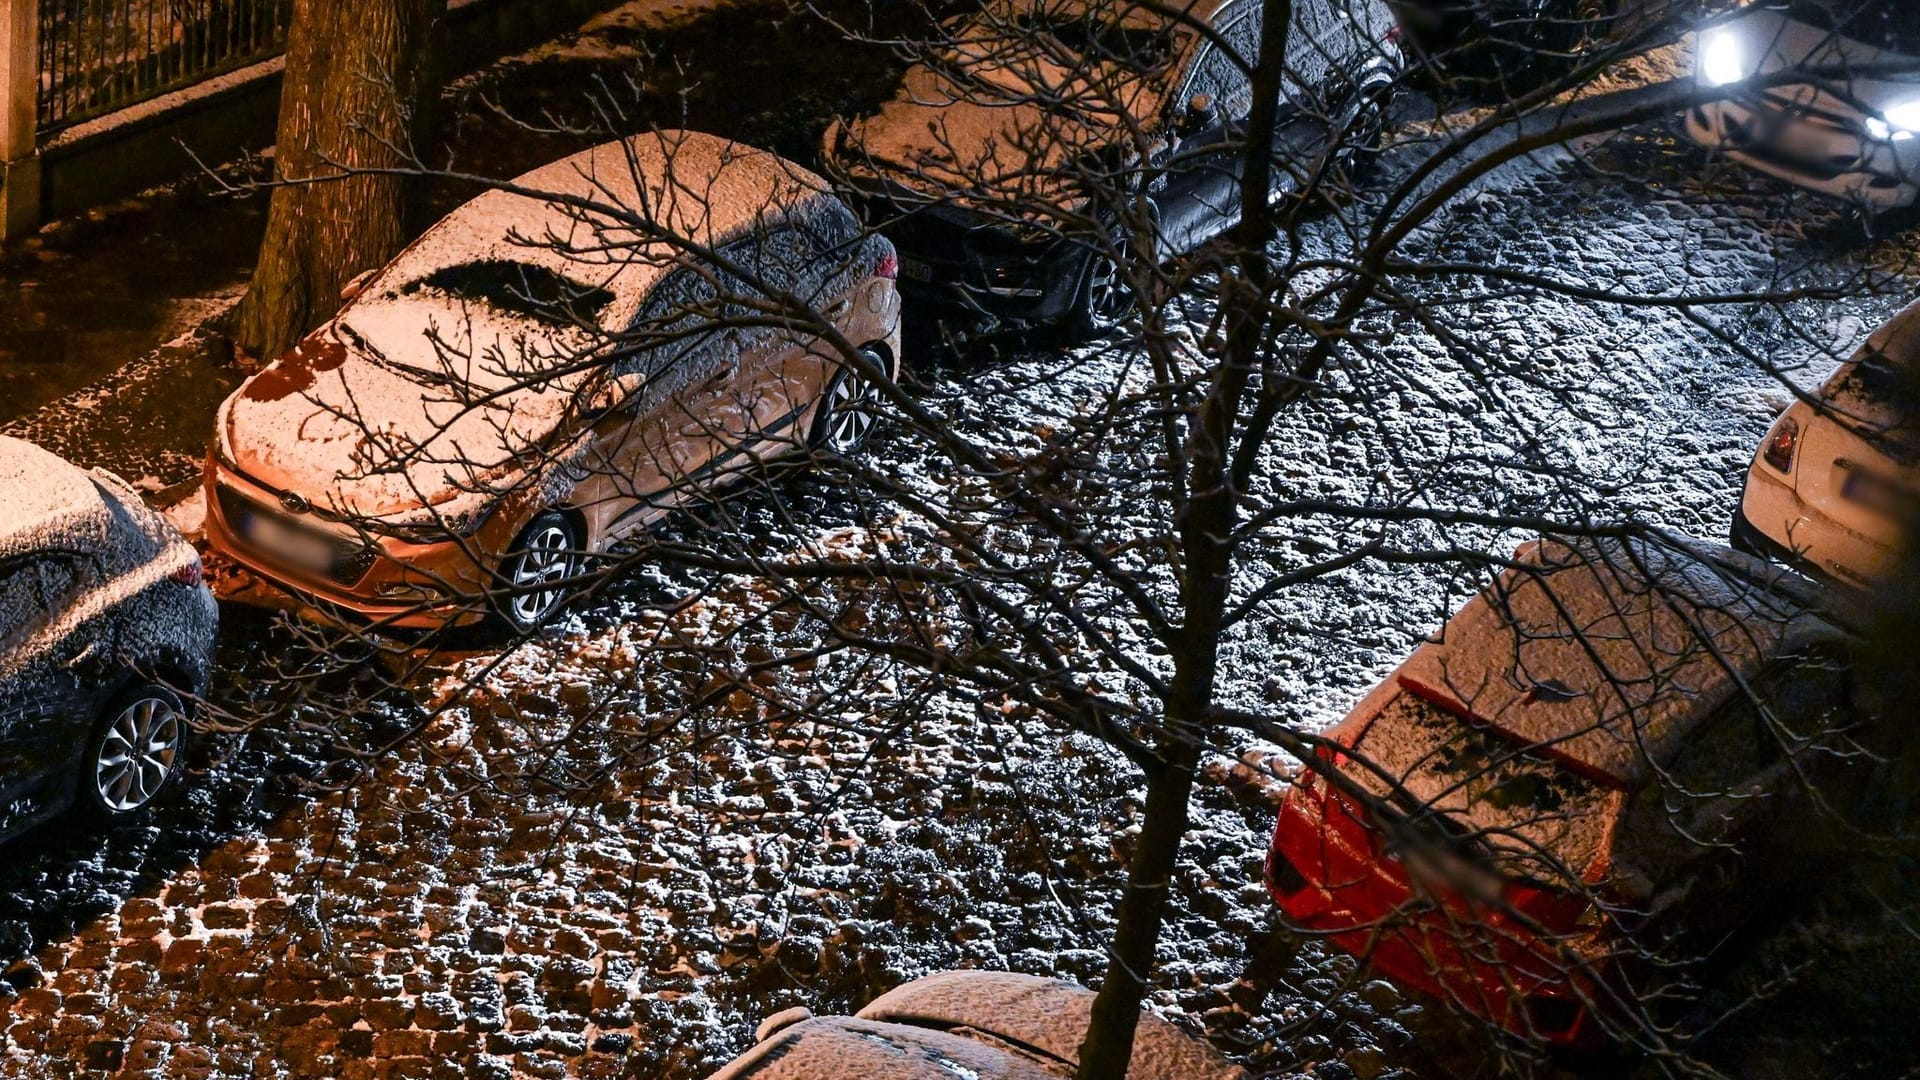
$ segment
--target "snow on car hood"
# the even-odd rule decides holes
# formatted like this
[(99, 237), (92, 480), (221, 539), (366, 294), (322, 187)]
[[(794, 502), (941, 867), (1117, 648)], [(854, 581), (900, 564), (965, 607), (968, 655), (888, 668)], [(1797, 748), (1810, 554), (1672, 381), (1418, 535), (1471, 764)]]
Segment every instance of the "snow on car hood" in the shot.
[(1715, 552), (1723, 567), (1654, 542), (1544, 540), (1521, 550), (1512, 569), (1449, 619), (1441, 635), (1420, 645), (1395, 676), (1404, 688), (1605, 785), (1627, 790), (1656, 773), (1694, 730), (1764, 666), (1796, 643), (1833, 631), (1780, 586), (1763, 586), (1769, 570), (1728, 550)]
[[(12, 641), (0, 658), (0, 677), (11, 677), (46, 656), (82, 626), (124, 604), (199, 560), (196, 552), (160, 513), (148, 507), (137, 492), (109, 474), (93, 474), (26, 441), (0, 436), (0, 558), (8, 559), (55, 550), (76, 553), (88, 561), (98, 576), (89, 575), (86, 587), (74, 593), (52, 618), (42, 619), (36, 611), (0, 611), (0, 624), (33, 628), (29, 636)], [(208, 623), (172, 623), (139, 626), (132, 632), (169, 641), (183, 658), (204, 655)], [(29, 594), (0, 595), (0, 604), (30, 600)]]
[(465, 524), (507, 492), (532, 481), (561, 449), (551, 445), (572, 410), (581, 376), (508, 384), (479, 359), (471, 382), (440, 376), (423, 364), (417, 367), (378, 361), (342, 342), (331, 327), (315, 333), (289, 354), (254, 376), (223, 404), (217, 427), (221, 455), (244, 474), (274, 490), (297, 493), (325, 512), (394, 524)]
[(1052, 204), (1071, 186), (1070, 166), (1127, 139), (1129, 126), (1154, 130), (1170, 76), (1100, 78), (1101, 87), (1091, 90), (1086, 70), (1072, 71), (1033, 49), (963, 43), (942, 64), (968, 71), (969, 80), (962, 84), (928, 63), (909, 68), (900, 91), (875, 114), (850, 124), (841, 145), (828, 150), (852, 175), (883, 180), (935, 198), (958, 194), (980, 203)]
[(1843, 75), (1823, 75), (1814, 83), (1788, 83), (1767, 87), (1761, 94), (1786, 105), (1819, 109), (1831, 115), (1844, 116), (1867, 108), (1879, 112), (1920, 99), (1920, 82), (1909, 73), (1914, 57), (1848, 35), (1852, 27), (1830, 29), (1806, 10), (1785, 10), (1769, 5), (1755, 5), (1736, 14), (1722, 24), (1758, 55), (1753, 74), (1763, 77), (1798, 67), (1819, 71), (1847, 72)]

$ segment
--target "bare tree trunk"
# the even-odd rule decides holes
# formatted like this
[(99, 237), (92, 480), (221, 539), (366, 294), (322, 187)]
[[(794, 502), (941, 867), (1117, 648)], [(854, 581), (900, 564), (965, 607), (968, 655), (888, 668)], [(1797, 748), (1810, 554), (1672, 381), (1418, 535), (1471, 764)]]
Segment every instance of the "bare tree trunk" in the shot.
[(1079, 1080), (1124, 1078), (1131, 1059), (1135, 1031), (1149, 975), (1152, 970), (1174, 866), (1189, 819), (1188, 805), (1195, 774), (1190, 748), (1184, 748), (1186, 760), (1168, 763), (1150, 775), (1142, 829), (1132, 854), (1128, 882), (1121, 901), (1106, 979), (1094, 1002), (1088, 1033), (1080, 1049)]
[(398, 166), (411, 143), (414, 98), (427, 89), (421, 85), (429, 31), (446, 0), (296, 0), (288, 49), (286, 76), (278, 122), (275, 177), (285, 185), (274, 189), (260, 258), (236, 319), (236, 344), (256, 356), (273, 357), (338, 308), (340, 290), (352, 277), (391, 258), (403, 243), (401, 178), (362, 174), (334, 180), (345, 170)]
[(1243, 157), (1241, 222), (1233, 235), (1239, 250), (1239, 283), (1227, 296), (1227, 358), (1195, 419), (1187, 453), (1190, 471), (1176, 516), (1185, 562), (1181, 606), (1185, 619), (1171, 650), (1175, 666), (1161, 746), (1165, 766), (1150, 774), (1142, 830), (1130, 863), (1128, 884), (1120, 906), (1110, 961), (1081, 1049), (1077, 1080), (1120, 1080), (1129, 1068), (1140, 1007), (1148, 987), (1175, 862), (1189, 819), (1189, 801), (1216, 681), (1219, 641), (1230, 591), (1237, 498), (1230, 468), (1235, 421), (1266, 330), (1266, 292), (1272, 276), (1267, 247), (1276, 232), (1268, 194), (1291, 15), (1291, 0), (1264, 0), (1262, 38), (1251, 81), (1254, 98)]

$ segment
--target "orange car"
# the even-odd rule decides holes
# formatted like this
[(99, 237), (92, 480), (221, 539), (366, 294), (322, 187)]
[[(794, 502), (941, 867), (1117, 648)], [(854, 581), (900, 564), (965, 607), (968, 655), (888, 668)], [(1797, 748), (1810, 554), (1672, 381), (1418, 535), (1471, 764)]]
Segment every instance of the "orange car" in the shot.
[[(205, 474), (208, 539), (217, 551), (329, 613), (384, 627), (426, 629), (490, 619), (524, 632), (547, 618), (588, 556), (775, 457), (859, 450), (873, 424), (876, 380), (897, 370), (900, 307), (892, 245), (864, 230), (822, 179), (769, 153), (693, 132), (658, 132), (600, 146), (548, 165), (466, 203), (349, 293), (339, 315), (244, 384), (222, 405)], [(822, 336), (828, 322), (859, 359), (851, 360)]]

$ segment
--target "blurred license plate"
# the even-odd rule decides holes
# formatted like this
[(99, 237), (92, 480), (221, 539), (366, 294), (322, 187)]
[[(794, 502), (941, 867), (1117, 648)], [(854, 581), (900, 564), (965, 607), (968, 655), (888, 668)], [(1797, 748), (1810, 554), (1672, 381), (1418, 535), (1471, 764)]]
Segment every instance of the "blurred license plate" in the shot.
[(933, 280), (933, 267), (929, 264), (918, 260), (907, 258), (901, 258), (899, 264), (899, 271), (902, 277), (919, 282), (929, 282)]
[(1855, 466), (1847, 470), (1841, 491), (1842, 497), (1889, 517), (1905, 518), (1920, 510), (1920, 498), (1900, 488), (1896, 483), (1870, 471)]
[(242, 531), (251, 542), (301, 568), (316, 571), (325, 571), (331, 568), (335, 552), (333, 545), (324, 538), (292, 526), (275, 517), (256, 513), (247, 513), (242, 524)]

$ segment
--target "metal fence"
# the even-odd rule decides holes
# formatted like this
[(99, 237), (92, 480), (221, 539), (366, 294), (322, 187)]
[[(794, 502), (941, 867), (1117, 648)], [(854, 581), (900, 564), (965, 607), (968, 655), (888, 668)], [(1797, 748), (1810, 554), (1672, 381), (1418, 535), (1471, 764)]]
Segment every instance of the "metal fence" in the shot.
[(38, 124), (43, 133), (112, 111), (278, 54), (283, 50), (293, 0), (39, 0), (39, 69)]

